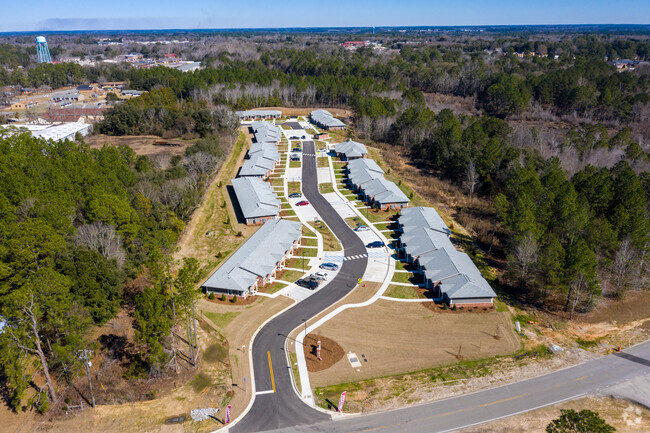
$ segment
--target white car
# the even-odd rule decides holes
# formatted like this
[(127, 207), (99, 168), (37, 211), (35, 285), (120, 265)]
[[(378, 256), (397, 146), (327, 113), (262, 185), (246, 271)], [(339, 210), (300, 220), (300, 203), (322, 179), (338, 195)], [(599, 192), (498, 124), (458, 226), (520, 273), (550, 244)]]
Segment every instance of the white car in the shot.
[(315, 273), (310, 276), (315, 277), (320, 280), (327, 281), (329, 277), (329, 273), (319, 271)]
[(370, 227), (363, 225), (358, 225), (354, 230), (358, 232), (367, 231), (371, 230), (370, 229)]

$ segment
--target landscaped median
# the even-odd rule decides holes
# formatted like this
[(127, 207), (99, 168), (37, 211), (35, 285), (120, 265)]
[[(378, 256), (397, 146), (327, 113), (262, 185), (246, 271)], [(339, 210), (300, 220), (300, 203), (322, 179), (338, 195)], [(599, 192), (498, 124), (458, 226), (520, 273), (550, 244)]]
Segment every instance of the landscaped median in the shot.
[(338, 240), (330, 230), (325, 223), (321, 222), (315, 223), (311, 222), (306, 223), (309, 225), (321, 234), (323, 238), (323, 251), (340, 251), (342, 248), (340, 243)]

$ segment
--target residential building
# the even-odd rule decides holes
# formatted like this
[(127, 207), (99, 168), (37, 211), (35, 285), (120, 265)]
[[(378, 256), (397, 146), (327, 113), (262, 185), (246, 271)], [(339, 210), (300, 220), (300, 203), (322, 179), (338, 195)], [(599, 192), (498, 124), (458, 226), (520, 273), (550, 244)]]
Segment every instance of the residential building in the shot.
[(398, 250), (409, 263), (413, 264), (424, 277), (426, 287), (431, 289), (435, 298), (450, 305), (469, 306), (492, 306), (496, 294), (467, 254), (456, 250), (449, 238), (450, 232), (434, 208), (419, 207), (402, 210), (398, 223), (402, 234), (398, 242)]
[(125, 89), (120, 91), (121, 96), (127, 98), (137, 97), (141, 96), (144, 92), (145, 91), (135, 90), (129, 90)]
[(337, 119), (329, 112), (322, 109), (311, 111), (310, 117), (312, 122), (321, 128), (328, 130), (341, 130), (345, 129), (345, 125), (341, 120)]
[(386, 179), (383, 177), (378, 177), (364, 184), (362, 188), (362, 196), (368, 203), (381, 209), (399, 209), (408, 207), (410, 200), (395, 183)]
[(249, 121), (249, 120), (272, 119), (279, 119), (282, 115), (281, 111), (277, 110), (248, 110), (246, 111), (236, 111), (235, 114), (242, 120)]
[(211, 292), (245, 298), (250, 295), (255, 295), (259, 289), (274, 280), (277, 271), (283, 268), (286, 262), (300, 246), (302, 227), (300, 222), (281, 219), (274, 219), (266, 222), (217, 269), (202, 285), (206, 292)]
[(341, 143), (335, 144), (335, 151), (338, 157), (345, 161), (363, 158), (367, 158), (368, 151), (365, 145), (361, 143), (355, 141), (349, 140)]
[(270, 184), (254, 177), (240, 177), (232, 180), (233, 188), (243, 216), (247, 225), (262, 224), (269, 220), (278, 218), (281, 206), (281, 203)]
[(83, 94), (76, 90), (65, 91), (56, 93), (52, 95), (51, 100), (55, 102), (64, 101), (75, 101), (75, 102), (84, 100), (85, 98)]
[(376, 178), (384, 176), (384, 172), (373, 159), (358, 159), (349, 162), (346, 167), (348, 172), (348, 181), (354, 191), (360, 191), (364, 184)]
[(262, 179), (266, 179), (273, 173), (274, 169), (279, 162), (265, 156), (260, 152), (254, 154), (248, 159), (245, 160), (239, 172), (238, 177), (258, 177)]

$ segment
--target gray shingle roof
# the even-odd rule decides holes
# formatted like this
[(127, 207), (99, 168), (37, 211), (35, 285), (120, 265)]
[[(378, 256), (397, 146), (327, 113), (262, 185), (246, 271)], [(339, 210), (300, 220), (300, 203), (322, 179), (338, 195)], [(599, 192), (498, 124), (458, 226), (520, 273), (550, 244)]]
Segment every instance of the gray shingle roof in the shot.
[(281, 203), (270, 184), (258, 178), (243, 177), (234, 179), (232, 181), (233, 188), (245, 218), (255, 218), (271, 216), (277, 216), (280, 211), (280, 205)]
[(385, 204), (400, 203), (408, 203), (409, 199), (399, 188), (396, 184), (391, 181), (389, 181), (383, 177), (378, 177), (364, 184), (363, 190), (366, 195), (372, 197), (372, 199), (381, 205)]
[(276, 146), (273, 144), (265, 142), (266, 143), (253, 143), (248, 151), (249, 158), (258, 153), (262, 154), (264, 158), (271, 159), (275, 161), (281, 161), (281, 155)]
[(410, 208), (402, 209), (399, 220), (399, 224), (403, 226), (428, 227), (435, 230), (440, 231), (449, 235), (451, 232), (435, 209), (431, 207), (414, 207)]
[(402, 234), (400, 240), (404, 247), (405, 252), (413, 257), (416, 257), (428, 252), (440, 249), (446, 249), (449, 251), (454, 251), (455, 249), (448, 236), (440, 232), (424, 227), (413, 228), (409, 233)]
[(330, 127), (342, 127), (346, 125), (338, 119), (334, 118), (332, 114), (325, 110), (320, 109), (312, 111), (310, 115), (312, 120), (317, 123), (323, 125)]
[(276, 161), (272, 159), (266, 158), (262, 153), (257, 153), (252, 155), (250, 159), (245, 160), (243, 164), (239, 173), (239, 176), (258, 176), (262, 177), (272, 170), (275, 166)]
[(497, 297), (495, 293), (468, 255), (455, 249), (449, 238), (450, 232), (434, 208), (417, 207), (402, 210), (399, 221), (403, 231), (400, 240), (405, 252), (417, 260), (424, 273), (425, 279), (434, 283), (440, 281), (440, 291), (451, 300)]
[(369, 153), (365, 145), (356, 141), (348, 140), (348, 141), (336, 144), (335, 145), (335, 150), (337, 153), (344, 154), (348, 158), (360, 158)]
[(348, 178), (353, 185), (360, 186), (367, 182), (379, 177), (383, 176), (384, 172), (377, 164), (374, 160), (368, 159), (358, 159), (349, 162), (347, 165), (348, 173)]
[(270, 274), (295, 241), (299, 240), (301, 233), (301, 222), (280, 219), (267, 221), (225, 262), (213, 273), (203, 285), (203, 287), (215, 289), (230, 289), (246, 291), (254, 285), (258, 277), (264, 277)]
[(255, 137), (256, 142), (260, 143), (267, 142), (277, 144), (281, 140), (282, 136), (282, 129), (278, 126), (268, 122), (264, 121), (256, 121), (251, 124)]

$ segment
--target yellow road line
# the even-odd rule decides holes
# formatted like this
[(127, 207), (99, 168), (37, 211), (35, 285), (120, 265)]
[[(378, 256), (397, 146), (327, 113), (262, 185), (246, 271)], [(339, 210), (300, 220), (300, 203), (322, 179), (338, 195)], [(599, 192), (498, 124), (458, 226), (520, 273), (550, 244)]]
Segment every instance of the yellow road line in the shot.
[(575, 379), (575, 381), (580, 381), (589, 377), (593, 376), (593, 374), (589, 374), (591, 375), (588, 375)]
[(269, 367), (271, 379), (272, 387), (274, 394), (276, 391), (274, 379), (274, 376), (272, 366), (272, 362), (271, 358), (270, 351), (267, 351), (268, 359), (269, 363)]
[(496, 404), (498, 404), (504, 402), (509, 401), (520, 398), (524, 396), (524, 394), (522, 394), (516, 396), (500, 400), (480, 405), (480, 407), (484, 407), (489, 406)]

